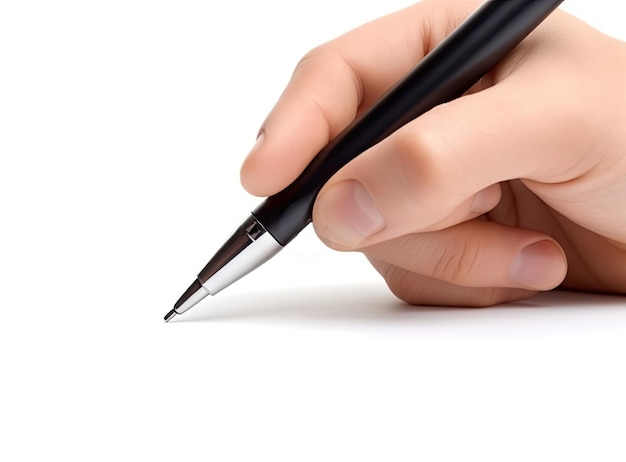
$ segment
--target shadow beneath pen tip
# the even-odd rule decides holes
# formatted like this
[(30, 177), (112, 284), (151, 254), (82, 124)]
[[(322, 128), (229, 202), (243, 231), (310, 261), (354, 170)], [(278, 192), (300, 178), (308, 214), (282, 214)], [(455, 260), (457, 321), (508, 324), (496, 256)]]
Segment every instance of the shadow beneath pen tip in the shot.
[(257, 322), (306, 322), (368, 324), (403, 323), (419, 320), (419, 324), (485, 322), (506, 317), (512, 321), (520, 321), (522, 317), (532, 316), (532, 322), (556, 316), (576, 317), (576, 313), (601, 310), (617, 313), (620, 318), (625, 320), (626, 297), (608, 296), (562, 291), (541, 293), (529, 299), (485, 308), (475, 308), (409, 305), (396, 298), (382, 282), (309, 287), (293, 289), (268, 290), (240, 293), (222, 293), (204, 300), (191, 310), (175, 318), (172, 323), (207, 322), (219, 323), (233, 320)]
[(225, 293), (204, 300), (191, 310), (177, 318), (175, 322), (193, 322), (206, 321), (217, 322), (223, 320), (241, 319), (290, 320), (359, 321), (376, 320), (392, 316), (397, 312), (401, 312), (406, 305), (391, 295), (384, 285), (376, 284), (351, 284), (347, 285), (308, 287), (229, 294)]

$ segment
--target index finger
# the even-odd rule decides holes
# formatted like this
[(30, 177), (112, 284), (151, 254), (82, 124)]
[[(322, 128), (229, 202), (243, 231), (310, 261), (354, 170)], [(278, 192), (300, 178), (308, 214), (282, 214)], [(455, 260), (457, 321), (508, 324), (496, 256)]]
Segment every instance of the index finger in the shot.
[[(244, 187), (254, 195), (269, 196), (283, 189), (290, 184), (318, 152), (362, 111), (368, 108), (380, 95), (424, 57), (430, 48), (443, 39), (455, 25), (450, 19), (450, 12), (440, 7), (442, 2), (422, 2), (366, 24), (310, 51), (299, 62), (286, 88), (260, 129), (258, 141), (242, 165), (241, 180)], [(457, 4), (453, 14), (460, 22), (478, 3), (473, 0), (464, 2), (460, 11)]]

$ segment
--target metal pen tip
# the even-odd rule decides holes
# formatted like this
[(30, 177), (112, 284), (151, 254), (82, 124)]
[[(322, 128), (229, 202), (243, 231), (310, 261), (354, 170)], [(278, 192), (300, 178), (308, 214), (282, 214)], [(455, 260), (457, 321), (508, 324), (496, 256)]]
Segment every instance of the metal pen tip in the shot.
[(178, 314), (175, 309), (172, 309), (166, 314), (164, 318), (165, 322), (168, 322)]

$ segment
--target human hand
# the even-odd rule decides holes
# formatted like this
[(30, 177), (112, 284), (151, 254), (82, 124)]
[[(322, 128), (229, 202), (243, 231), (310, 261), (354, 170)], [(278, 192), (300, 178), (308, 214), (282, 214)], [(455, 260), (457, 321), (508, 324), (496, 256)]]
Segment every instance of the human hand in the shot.
[[(396, 295), (410, 303), (482, 306), (518, 299), (556, 287), (626, 294), (626, 44), (598, 32), (567, 13), (558, 10), (464, 96), (432, 110), (402, 128), (346, 165), (320, 191), (313, 212), (313, 224), (320, 238), (333, 249), (363, 251)], [(316, 153), (475, 10), (480, 3), (472, 0), (427, 0), (365, 25), (309, 52), (299, 63), (287, 87), (261, 128), (259, 140), (242, 166), (242, 182), (249, 192), (263, 196), (277, 193), (295, 179)]]

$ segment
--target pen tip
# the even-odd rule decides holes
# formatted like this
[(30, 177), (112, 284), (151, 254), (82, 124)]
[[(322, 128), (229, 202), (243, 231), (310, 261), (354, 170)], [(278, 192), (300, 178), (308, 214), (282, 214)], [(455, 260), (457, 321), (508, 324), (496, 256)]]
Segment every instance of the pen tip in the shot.
[(176, 314), (179, 314), (174, 310), (176, 309), (172, 309), (166, 314), (164, 318), (165, 322), (169, 322)]

